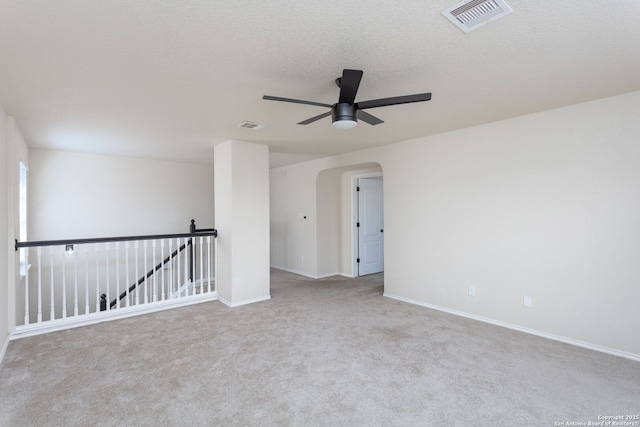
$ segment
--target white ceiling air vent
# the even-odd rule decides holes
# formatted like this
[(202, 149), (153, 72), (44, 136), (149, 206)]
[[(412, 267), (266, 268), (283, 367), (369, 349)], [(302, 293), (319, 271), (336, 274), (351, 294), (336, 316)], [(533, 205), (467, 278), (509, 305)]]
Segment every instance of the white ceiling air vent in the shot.
[(443, 15), (464, 32), (467, 33), (509, 14), (513, 10), (502, 0), (465, 0), (442, 12)]
[(255, 123), (247, 121), (244, 121), (240, 123), (235, 127), (254, 130), (258, 130), (263, 129), (267, 125)]

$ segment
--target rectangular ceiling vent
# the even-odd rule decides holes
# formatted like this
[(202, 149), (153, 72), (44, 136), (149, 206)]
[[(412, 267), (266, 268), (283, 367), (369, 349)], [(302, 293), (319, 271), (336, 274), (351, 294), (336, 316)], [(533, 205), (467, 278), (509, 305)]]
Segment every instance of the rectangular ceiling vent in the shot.
[(509, 14), (513, 10), (502, 0), (465, 0), (442, 12), (443, 15), (464, 32), (467, 33)]
[(235, 127), (254, 130), (258, 130), (262, 129), (266, 127), (266, 125), (262, 124), (255, 123), (247, 121), (244, 121), (240, 123)]

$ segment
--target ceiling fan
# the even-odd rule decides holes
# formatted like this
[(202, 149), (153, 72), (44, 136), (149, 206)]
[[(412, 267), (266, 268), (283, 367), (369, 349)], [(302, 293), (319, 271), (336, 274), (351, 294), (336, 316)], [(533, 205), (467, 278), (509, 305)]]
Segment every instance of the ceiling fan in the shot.
[(366, 109), (417, 102), (429, 101), (431, 98), (431, 93), (426, 93), (377, 99), (355, 103), (355, 98), (364, 72), (360, 70), (343, 69), (343, 75), (335, 80), (340, 90), (339, 98), (338, 102), (332, 105), (316, 102), (264, 95), (262, 99), (269, 100), (319, 106), (331, 109), (329, 111), (300, 122), (297, 124), (306, 125), (331, 115), (334, 127), (344, 129), (355, 127), (359, 119), (371, 125), (377, 125), (383, 123), (382, 120), (364, 111)]

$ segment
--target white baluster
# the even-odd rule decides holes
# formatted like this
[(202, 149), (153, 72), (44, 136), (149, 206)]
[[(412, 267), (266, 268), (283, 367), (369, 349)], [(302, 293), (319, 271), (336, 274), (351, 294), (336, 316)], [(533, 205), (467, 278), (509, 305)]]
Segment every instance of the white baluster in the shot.
[(49, 286), (51, 294), (51, 305), (49, 308), (52, 310), (49, 314), (49, 320), (55, 320), (56, 316), (55, 296), (53, 280), (53, 246), (49, 246), (49, 272), (50, 276), (49, 278), (50, 286)]
[(147, 263), (147, 242), (145, 239), (144, 244), (144, 263), (143, 261), (144, 269), (143, 275), (144, 293), (144, 303), (148, 303), (148, 281), (147, 274), (148, 270)]
[(126, 290), (125, 288), (126, 296), (126, 306), (129, 307), (130, 305), (130, 297), (129, 292), (130, 294), (129, 287), (130, 289), (129, 268), (129, 241), (125, 241), (125, 278), (126, 278), (125, 282)]
[(90, 310), (89, 301), (89, 262), (88, 247), (85, 246), (84, 250), (85, 266), (85, 314), (89, 314)]
[(188, 245), (189, 239), (185, 237), (184, 239), (185, 245), (184, 267), (184, 277), (185, 291), (185, 295), (188, 296), (189, 294), (189, 266)]
[(42, 248), (38, 246), (37, 251), (38, 273), (38, 302), (37, 323), (42, 322), (42, 289), (41, 266), (41, 262)]
[(218, 247), (217, 238), (214, 238), (214, 278), (213, 276), (214, 284), (214, 292), (217, 288), (218, 266)]
[(107, 311), (110, 309), (110, 273), (110, 265), (109, 250), (110, 244), (109, 242), (105, 242), (105, 250), (106, 272), (106, 303), (105, 307)]
[(27, 325), (30, 323), (29, 312), (29, 308), (30, 304), (29, 299), (29, 261), (28, 256), (29, 252), (29, 248), (21, 248), (24, 252), (24, 257), (25, 263), (24, 267), (25, 275), (25, 319), (24, 324)]
[(179, 299), (181, 292), (180, 293), (181, 288), (181, 283), (180, 285), (181, 277), (181, 265), (180, 258), (181, 254), (180, 249), (180, 242), (179, 238), (176, 238), (176, 253), (177, 251), (176, 260), (177, 270), (175, 279), (177, 296)]
[(55, 320), (55, 304), (54, 300), (55, 296), (54, 289), (54, 275), (53, 248), (51, 245), (49, 248), (50, 276), (50, 320)]
[(203, 247), (203, 237), (201, 236), (199, 237), (200, 257), (200, 292), (202, 295), (203, 291), (203, 285), (204, 287), (203, 276), (204, 267), (203, 260), (203, 252), (204, 254)]
[(96, 303), (95, 310), (96, 312), (100, 312), (100, 290), (99, 263), (99, 248), (97, 243), (94, 247), (95, 258), (96, 262)]
[(157, 240), (153, 240), (152, 243), (152, 249), (153, 253), (152, 258), (152, 266), (153, 272), (152, 276), (153, 296), (153, 302), (157, 301), (157, 290), (156, 269), (155, 271), (156, 263), (156, 254)]
[(163, 238), (161, 241), (161, 256), (162, 264), (160, 272), (161, 272), (161, 285), (162, 289), (161, 294), (161, 299), (165, 301), (165, 279), (164, 258), (165, 260), (164, 253), (165, 242)]
[(208, 284), (208, 292), (211, 293), (211, 253), (210, 255), (211, 247), (211, 236), (207, 236), (207, 264)]
[(115, 242), (116, 262), (116, 309), (120, 309), (120, 283), (119, 262), (120, 255), (119, 246), (119, 242)]
[(78, 285), (77, 264), (77, 257), (75, 256), (73, 257), (74, 265), (74, 316), (78, 316)]
[(138, 264), (139, 266), (139, 259), (138, 254), (139, 242), (135, 240), (135, 283), (135, 289), (134, 287), (135, 295), (135, 305), (139, 304), (139, 288), (138, 284), (139, 272)]
[(63, 319), (67, 317), (66, 296), (66, 251), (63, 250), (61, 253), (62, 263), (62, 317)]
[(172, 248), (173, 240), (169, 238), (169, 271), (168, 275), (169, 283), (169, 291), (170, 289), (169, 295), (170, 299), (172, 297), (174, 292), (173, 279), (173, 260), (172, 255), (173, 253)]

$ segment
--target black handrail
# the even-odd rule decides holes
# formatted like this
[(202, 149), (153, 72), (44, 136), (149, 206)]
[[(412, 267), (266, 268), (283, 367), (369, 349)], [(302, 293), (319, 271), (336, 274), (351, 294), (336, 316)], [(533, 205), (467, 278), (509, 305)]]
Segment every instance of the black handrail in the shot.
[(200, 233), (211, 232), (215, 232), (217, 237), (217, 231), (215, 228), (205, 229), (197, 229), (196, 227), (195, 220), (193, 219), (191, 219), (190, 228), (190, 232), (193, 233)]
[[(20, 242), (16, 239), (15, 242), (15, 248), (16, 252), (20, 248), (44, 246), (69, 245), (95, 243), (100, 243), (122, 241), (149, 240), (188, 237), (193, 237), (194, 233), (179, 233), (175, 234), (169, 234), (147, 235), (132, 236), (110, 237), (97, 238), (73, 239)], [(218, 234), (216, 229), (208, 229), (212, 231), (203, 231), (199, 230), (195, 233), (200, 236), (210, 236), (217, 237)]]

